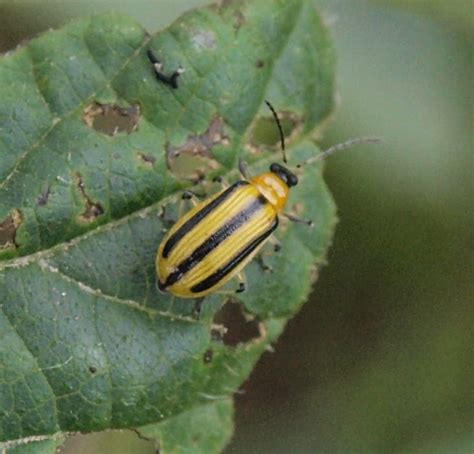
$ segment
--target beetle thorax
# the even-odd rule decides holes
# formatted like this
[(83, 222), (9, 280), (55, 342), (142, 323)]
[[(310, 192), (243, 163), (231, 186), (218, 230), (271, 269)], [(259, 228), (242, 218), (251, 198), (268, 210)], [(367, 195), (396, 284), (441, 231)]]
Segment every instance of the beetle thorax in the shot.
[(286, 205), (289, 193), (289, 189), (288, 186), (279, 176), (272, 172), (267, 172), (254, 177), (250, 182), (255, 185), (261, 193), (274, 207), (277, 212), (281, 212)]

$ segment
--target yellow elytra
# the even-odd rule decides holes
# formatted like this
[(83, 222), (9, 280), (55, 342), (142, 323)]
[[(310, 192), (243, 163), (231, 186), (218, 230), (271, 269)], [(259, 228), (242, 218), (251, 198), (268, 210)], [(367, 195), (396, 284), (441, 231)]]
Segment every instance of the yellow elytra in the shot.
[(283, 166), (275, 163), (270, 166), (270, 170), (249, 180), (240, 180), (197, 205), (186, 214), (171, 228), (160, 245), (156, 262), (159, 289), (183, 298), (198, 298), (213, 292), (225, 284), (243, 269), (259, 250), (278, 225), (278, 214), (282, 212), (288, 200), (289, 188), (297, 184), (297, 177)]

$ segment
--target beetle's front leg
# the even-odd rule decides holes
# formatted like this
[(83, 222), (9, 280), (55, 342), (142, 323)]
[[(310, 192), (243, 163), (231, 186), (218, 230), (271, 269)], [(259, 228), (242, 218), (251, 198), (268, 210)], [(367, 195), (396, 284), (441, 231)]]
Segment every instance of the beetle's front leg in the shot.
[(235, 291), (235, 293), (241, 293), (246, 291), (247, 287), (247, 281), (245, 273), (243, 271), (239, 271), (241, 272), (237, 273), (236, 278), (237, 278), (239, 283), (238, 287)]
[(302, 218), (297, 215), (293, 213), (288, 212), (284, 212), (283, 215), (284, 216), (291, 221), (297, 223), (303, 223), (309, 226), (309, 227), (313, 227), (314, 226), (314, 222), (311, 220)]
[(202, 310), (202, 306), (204, 301), (204, 297), (199, 297), (194, 300), (194, 307), (193, 312), (194, 316), (198, 321), (200, 318), (200, 317)]

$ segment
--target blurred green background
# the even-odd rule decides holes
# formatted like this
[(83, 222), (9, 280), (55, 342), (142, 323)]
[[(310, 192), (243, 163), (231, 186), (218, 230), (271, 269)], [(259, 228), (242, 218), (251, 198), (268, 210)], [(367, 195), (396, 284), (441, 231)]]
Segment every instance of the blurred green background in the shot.
[[(325, 145), (372, 133), (384, 137), (385, 145), (358, 149), (330, 158), (325, 175), (338, 205), (340, 220), (327, 266), (322, 270), (312, 298), (288, 327), (272, 353), (264, 356), (237, 398), (236, 433), (226, 453), (436, 453), (474, 453), (474, 420), (473, 199), (474, 3), (469, 0), (407, 0), (391, 1), (321, 0), (317, 2), (331, 29), (336, 43), (339, 64), (338, 77), (340, 104), (335, 120), (324, 137)], [(154, 33), (189, 8), (208, 2), (195, 0), (120, 1), (0, 1), (0, 53), (50, 27), (58, 27), (72, 17), (114, 9), (129, 14)], [(152, 448), (134, 435), (125, 432), (73, 437), (61, 452), (94, 454), (104, 452), (127, 453), (152, 452)]]

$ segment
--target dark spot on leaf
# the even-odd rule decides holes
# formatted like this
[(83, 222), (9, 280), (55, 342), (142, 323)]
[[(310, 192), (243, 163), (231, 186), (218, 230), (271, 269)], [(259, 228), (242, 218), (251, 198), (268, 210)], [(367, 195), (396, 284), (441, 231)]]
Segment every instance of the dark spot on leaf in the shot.
[(138, 152), (137, 155), (142, 162), (144, 163), (148, 166), (153, 167), (154, 163), (156, 162), (156, 158), (154, 156), (145, 154), (141, 152)]
[(97, 369), (95, 367), (91, 366), (89, 367), (89, 371), (91, 374), (95, 374), (97, 371)]
[(85, 124), (101, 133), (113, 136), (120, 132), (126, 132), (129, 134), (137, 130), (140, 114), (140, 108), (137, 103), (129, 107), (121, 107), (114, 104), (102, 104), (97, 102), (93, 102), (85, 108), (83, 117)]
[(235, 21), (233, 25), (236, 35), (239, 32), (241, 27), (245, 24), (246, 20), (246, 19), (243, 13), (239, 10), (235, 10), (234, 13)]
[(217, 169), (221, 165), (212, 157), (212, 150), (216, 145), (226, 145), (230, 144), (228, 136), (224, 133), (224, 122), (222, 118), (218, 116), (213, 119), (208, 129), (202, 134), (189, 136), (186, 142), (180, 146), (175, 146), (167, 145), (166, 149), (167, 153), (168, 167), (176, 176), (182, 179), (189, 179), (195, 181), (201, 181), (208, 171)]
[[(266, 116), (264, 117), (260, 117), (255, 121), (250, 134), (250, 151), (254, 153), (260, 151), (262, 147), (267, 148), (272, 148), (281, 153), (280, 138), (278, 127), (273, 116)], [(280, 121), (284, 137), (289, 142), (294, 135), (298, 132), (302, 124), (302, 119), (293, 113), (287, 112), (278, 112), (278, 117)]]
[(263, 60), (257, 60), (256, 65), (257, 68), (261, 68), (264, 67), (265, 64)]
[(245, 312), (242, 304), (228, 300), (216, 314), (213, 321), (216, 328), (220, 326), (225, 327), (225, 329), (214, 329), (212, 334), (213, 338), (219, 331), (220, 338), (226, 346), (234, 346), (247, 343), (256, 340), (260, 340), (264, 335), (264, 325)]
[(203, 356), (203, 360), (205, 364), (209, 364), (212, 361), (213, 357), (213, 351), (212, 349), (208, 349), (204, 354)]
[(17, 209), (13, 209), (10, 215), (5, 218), (0, 224), (0, 249), (18, 248), (19, 246), (16, 242), (16, 234), (18, 229), (22, 222), (23, 218), (21, 211)]
[(49, 198), (50, 192), (50, 187), (48, 184), (40, 195), (37, 200), (37, 205), (40, 207), (45, 206), (47, 203)]
[(74, 176), (75, 176), (76, 183), (80, 193), (85, 202), (85, 209), (83, 213), (79, 217), (79, 221), (89, 223), (95, 221), (97, 217), (104, 214), (104, 209), (101, 204), (92, 200), (88, 195), (86, 191), (84, 183), (82, 177), (80, 173), (76, 172)]

